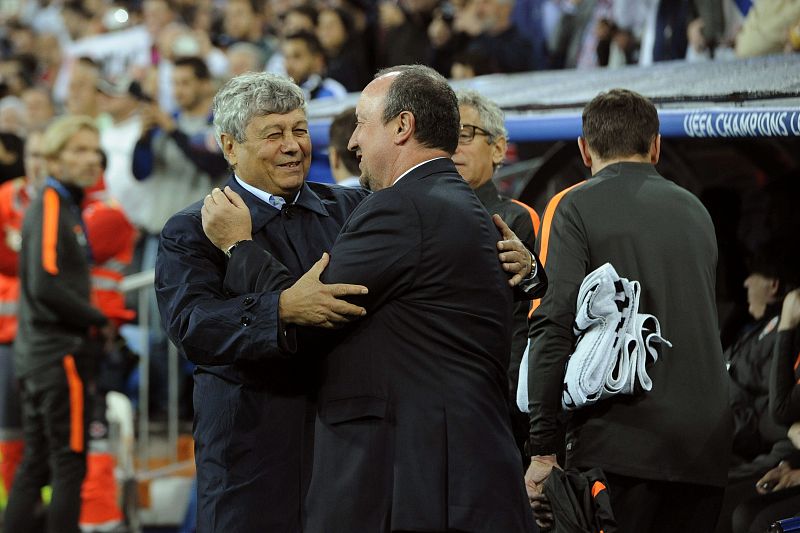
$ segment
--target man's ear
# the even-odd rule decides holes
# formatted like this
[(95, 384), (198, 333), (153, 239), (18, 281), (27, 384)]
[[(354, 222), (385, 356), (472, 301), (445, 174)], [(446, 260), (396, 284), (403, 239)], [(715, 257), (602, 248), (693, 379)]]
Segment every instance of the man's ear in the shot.
[(415, 127), (415, 117), (410, 111), (402, 111), (395, 119), (396, 123), (395, 144), (399, 145), (404, 144), (410, 139), (413, 138)]
[(770, 282), (769, 287), (769, 293), (772, 298), (777, 298), (781, 285), (780, 279), (774, 278), (770, 278), (769, 281)]
[(507, 149), (507, 139), (503, 136), (496, 138), (492, 146), (492, 161), (494, 168), (501, 164), (504, 160)]
[(661, 135), (657, 134), (651, 144), (649, 154), (651, 162), (654, 165), (658, 163), (660, 157), (661, 145)]
[(583, 137), (578, 137), (577, 141), (582, 160), (586, 167), (591, 168), (592, 166), (592, 157), (590, 153), (588, 145)]
[(228, 163), (231, 167), (235, 167), (237, 162), (236, 148), (237, 144), (233, 136), (227, 133), (221, 133), (220, 138), (220, 142), (223, 154)]

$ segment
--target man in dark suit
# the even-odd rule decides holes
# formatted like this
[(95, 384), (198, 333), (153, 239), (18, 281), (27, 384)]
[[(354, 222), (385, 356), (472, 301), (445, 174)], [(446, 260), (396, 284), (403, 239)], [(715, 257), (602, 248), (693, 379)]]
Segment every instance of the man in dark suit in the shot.
[(425, 66), (407, 66), (381, 74), (365, 88), (357, 106), (358, 123), (348, 146), (359, 156), (362, 180), (373, 192), (352, 214), (335, 242), (323, 280), (330, 283), (361, 283), (370, 289), (356, 301), (368, 311), (364, 318), (343, 331), (325, 358), (315, 438), (314, 471), (307, 501), (307, 531), (311, 533), (424, 531), (527, 532), (533, 527), (519, 470), (519, 459), (511, 431), (506, 400), (506, 372), (510, 350), (512, 294), (494, 251), (498, 230), (450, 159), (458, 143), (459, 119), (457, 99), (444, 78)]
[[(592, 178), (556, 195), (548, 204), (537, 244), (552, 281), (547, 293), (532, 313), (530, 335), (529, 396), (532, 461), (525, 480), (539, 523), (549, 522), (541, 497), (544, 483), (556, 462), (555, 453), (566, 446), (566, 466), (583, 470), (601, 466), (607, 477), (609, 494), (620, 532), (713, 532), (726, 482), (731, 432), (727, 377), (720, 344), (714, 293), (717, 252), (714, 228), (710, 216), (695, 196), (659, 175), (655, 168), (660, 152), (659, 122), (655, 106), (641, 95), (618, 88), (595, 97), (583, 111), (583, 134), (578, 143), (584, 163), (591, 168)], [(565, 365), (577, 339), (573, 332), (578, 290), (585, 276), (608, 261), (622, 277), (641, 282), (640, 312), (657, 316), (664, 337), (673, 343), (648, 371), (654, 385), (643, 396), (616, 395), (570, 413), (566, 442), (558, 440)]]

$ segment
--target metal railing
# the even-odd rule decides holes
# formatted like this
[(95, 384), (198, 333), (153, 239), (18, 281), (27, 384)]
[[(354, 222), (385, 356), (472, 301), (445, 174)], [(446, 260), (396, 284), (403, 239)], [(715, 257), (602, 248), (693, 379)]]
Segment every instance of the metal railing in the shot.
[[(137, 455), (142, 468), (147, 469), (148, 461), (150, 457), (150, 377), (151, 355), (151, 314), (154, 308), (154, 270), (150, 269), (125, 277), (121, 284), (122, 293), (137, 292), (137, 317), (139, 328), (139, 382)], [(178, 418), (179, 356), (177, 348), (168, 340), (167, 363), (167, 385), (168, 389), (167, 430), (168, 458), (173, 463), (177, 461), (178, 453), (179, 422)]]

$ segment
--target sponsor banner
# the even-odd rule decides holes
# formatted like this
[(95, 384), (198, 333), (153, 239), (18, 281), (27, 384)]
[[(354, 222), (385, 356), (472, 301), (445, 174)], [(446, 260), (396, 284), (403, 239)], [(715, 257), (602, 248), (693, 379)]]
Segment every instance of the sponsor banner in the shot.
[[(763, 108), (759, 109), (736, 109), (658, 110), (661, 124), (660, 132), (664, 138), (683, 138), (687, 137), (702, 138), (723, 138), (800, 137), (800, 108)], [(511, 141), (518, 142), (573, 140), (581, 135), (581, 111), (574, 112), (507, 114), (505, 124)], [(317, 119), (310, 122), (309, 128), (315, 150), (326, 148), (328, 141), (328, 129), (331, 119)]]
[(665, 122), (669, 122), (672, 129), (678, 126), (675, 119), (680, 119), (679, 130), (680, 136), (707, 138), (733, 137), (738, 138), (773, 137), (795, 137), (800, 136), (800, 110), (794, 109), (758, 109), (756, 110), (703, 110), (675, 113), (669, 112), (664, 114)]

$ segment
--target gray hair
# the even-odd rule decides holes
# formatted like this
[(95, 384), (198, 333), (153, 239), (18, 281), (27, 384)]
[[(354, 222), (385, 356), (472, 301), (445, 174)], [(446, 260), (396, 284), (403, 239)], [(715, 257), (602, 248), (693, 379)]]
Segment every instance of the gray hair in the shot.
[(458, 105), (471, 107), (477, 111), (482, 124), (479, 126), (486, 130), (490, 136), (489, 141), (492, 142), (498, 138), (503, 137), (508, 139), (508, 133), (505, 127), (504, 120), (504, 114), (498, 105), (475, 90), (466, 89), (457, 91)]
[(216, 141), (221, 145), (221, 133), (227, 133), (240, 143), (245, 142), (245, 130), (253, 117), (271, 114), (285, 114), (298, 109), (306, 110), (306, 104), (302, 90), (289, 78), (266, 72), (248, 72), (231, 79), (218, 91), (213, 100), (212, 108)]

